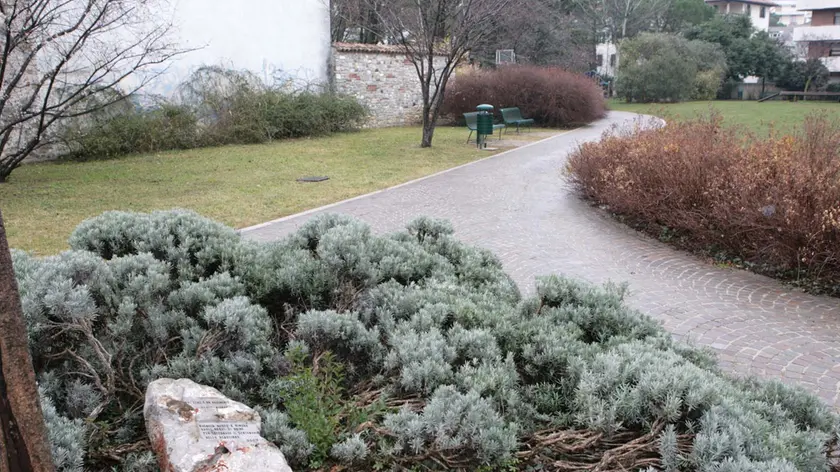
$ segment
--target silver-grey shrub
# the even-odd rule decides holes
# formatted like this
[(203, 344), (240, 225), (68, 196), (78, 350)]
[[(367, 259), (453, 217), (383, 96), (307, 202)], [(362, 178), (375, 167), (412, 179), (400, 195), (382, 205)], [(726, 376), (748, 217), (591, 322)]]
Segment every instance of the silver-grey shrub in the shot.
[(425, 218), (410, 223), (405, 231), (379, 236), (359, 221), (336, 215), (316, 216), (290, 237), (268, 245), (245, 241), (231, 229), (190, 212), (180, 210), (147, 214), (112, 212), (82, 223), (71, 238), (71, 251), (41, 259), (15, 251), (14, 261), (58, 470), (154, 470), (154, 463), (145, 443), (141, 406), (146, 385), (159, 377), (186, 377), (217, 388), (232, 398), (252, 405), (262, 414), (264, 437), (276, 442), (297, 469), (338, 465), (352, 469), (494, 469), (575, 470), (600, 466), (601, 470), (734, 471), (827, 471), (836, 443), (836, 416), (814, 396), (779, 383), (730, 378), (719, 370), (711, 353), (674, 341), (654, 320), (624, 305), (625, 288), (614, 285), (599, 287), (557, 276), (538, 278), (535, 295), (523, 298), (495, 255), (456, 241), (450, 224)]

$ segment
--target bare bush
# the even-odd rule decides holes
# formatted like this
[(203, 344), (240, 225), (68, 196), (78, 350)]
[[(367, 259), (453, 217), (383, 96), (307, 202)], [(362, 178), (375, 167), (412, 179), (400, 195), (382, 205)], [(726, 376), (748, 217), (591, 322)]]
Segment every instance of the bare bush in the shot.
[(628, 216), (653, 232), (666, 231), (677, 233), (682, 244), (691, 249), (716, 252), (742, 260), (758, 269), (772, 274), (798, 278), (802, 276), (821, 278), (835, 286), (840, 274), (840, 140), (840, 123), (819, 115), (811, 116), (791, 135), (771, 134), (770, 138), (760, 138), (741, 128), (722, 126), (720, 115), (713, 115), (686, 122), (674, 122), (662, 128), (609, 133), (601, 142), (585, 144), (569, 159), (570, 177), (582, 194), (597, 203), (609, 205), (611, 211)]
[(519, 107), (524, 115), (535, 119), (537, 123), (545, 126), (558, 127), (587, 123), (604, 116), (605, 112), (605, 104), (601, 88), (589, 78), (553, 67), (523, 66), (507, 66), (499, 69), (461, 75), (451, 87), (444, 103), (442, 113), (455, 119), (460, 119), (462, 113), (474, 111), (479, 104), (488, 103), (500, 108), (509, 107)]

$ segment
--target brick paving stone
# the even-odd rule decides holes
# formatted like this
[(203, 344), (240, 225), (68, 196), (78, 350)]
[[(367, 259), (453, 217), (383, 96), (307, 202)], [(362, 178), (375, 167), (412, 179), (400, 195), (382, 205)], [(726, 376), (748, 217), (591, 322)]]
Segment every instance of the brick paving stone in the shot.
[(558, 273), (598, 283), (612, 281), (629, 283), (628, 304), (656, 318), (677, 338), (713, 347), (726, 361), (723, 366), (734, 373), (760, 375), (804, 386), (838, 409), (840, 402), (840, 304), (836, 299), (805, 294), (765, 277), (734, 269), (714, 267), (691, 255), (673, 249), (612, 220), (600, 210), (574, 196), (562, 174), (567, 157), (581, 142), (597, 140), (606, 129), (638, 120), (638, 115), (612, 111), (608, 117), (592, 125), (398, 187), (242, 230), (245, 237), (264, 241), (275, 240), (292, 232), (314, 214), (334, 212), (357, 216), (378, 232), (398, 231), (414, 218), (423, 215), (451, 220), (460, 239), (493, 250), (525, 294), (533, 292), (534, 276)]

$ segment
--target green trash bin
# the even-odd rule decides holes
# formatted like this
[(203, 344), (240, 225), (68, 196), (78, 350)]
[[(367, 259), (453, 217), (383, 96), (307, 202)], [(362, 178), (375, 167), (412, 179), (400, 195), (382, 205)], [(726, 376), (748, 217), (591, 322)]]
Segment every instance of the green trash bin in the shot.
[(483, 104), (476, 107), (478, 111), (476, 126), (477, 131), (477, 145), (479, 148), (486, 147), (486, 136), (492, 135), (494, 131), (493, 126), (493, 116), (492, 112), (494, 108), (492, 105), (487, 104)]

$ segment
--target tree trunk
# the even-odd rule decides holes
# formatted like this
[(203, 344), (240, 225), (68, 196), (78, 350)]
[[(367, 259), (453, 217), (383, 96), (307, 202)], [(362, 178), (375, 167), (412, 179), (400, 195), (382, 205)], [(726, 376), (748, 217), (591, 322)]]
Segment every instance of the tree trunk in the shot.
[[(428, 99), (424, 98), (424, 102), (428, 101), (431, 103), (423, 105), (423, 135), (421, 143), (421, 147), (431, 147), (437, 120), (439, 116), (445, 93), (446, 84), (449, 78), (448, 74), (437, 86), (439, 87), (434, 98)], [(428, 93), (424, 96), (429, 96)]]
[(20, 300), (1, 212), (0, 213), (0, 328), (0, 402), (0, 450), (3, 454), (0, 458), (0, 472), (53, 472), (54, 468), (39, 398), (32, 362), (28, 348), (28, 340)]
[(765, 91), (766, 76), (765, 78), (763, 75), (762, 79), (761, 86), (760, 98), (763, 98)]
[(432, 114), (428, 107), (424, 107), (423, 114), (423, 120), (422, 124), (423, 130), (421, 144), (421, 148), (426, 148), (432, 146), (432, 141), (434, 133), (435, 127), (434, 119), (432, 118)]
[(363, 25), (361, 26), (360, 37), (360, 42), (366, 44), (376, 44), (378, 41), (378, 17), (373, 7), (368, 7), (370, 8), (365, 14), (363, 20)]

